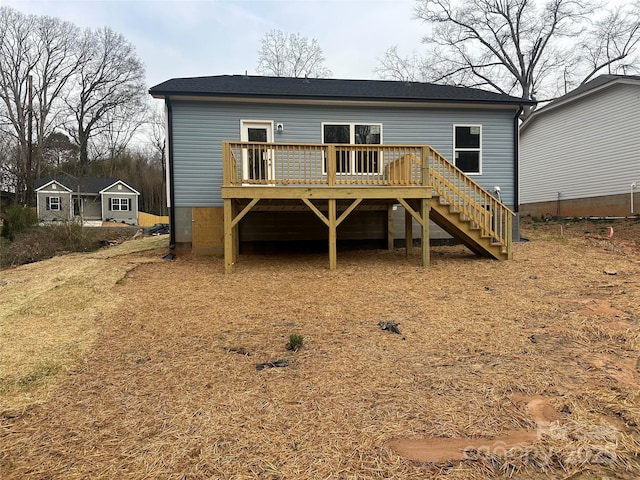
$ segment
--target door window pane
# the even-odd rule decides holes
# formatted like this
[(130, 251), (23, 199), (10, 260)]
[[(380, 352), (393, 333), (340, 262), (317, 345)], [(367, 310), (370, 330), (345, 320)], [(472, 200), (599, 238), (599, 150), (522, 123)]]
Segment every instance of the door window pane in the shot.
[[(248, 148), (248, 158), (249, 178), (254, 180), (258, 179), (262, 180), (266, 179), (267, 169), (267, 158), (266, 149), (256, 146)], [(247, 128), (248, 142), (267, 142), (267, 128)]]
[[(381, 144), (381, 125), (377, 124), (325, 124), (323, 128), (323, 142), (327, 144), (345, 144), (368, 145), (377, 145)], [(354, 151), (343, 148), (338, 148), (336, 152), (336, 169), (337, 173), (378, 173), (380, 168), (379, 161), (379, 154), (378, 150), (374, 150), (362, 152), (360, 151), (354, 155)]]
[[(375, 145), (380, 144), (380, 125), (355, 125), (355, 144)], [(378, 172), (378, 151), (368, 151), (366, 152), (357, 152), (355, 171), (358, 173), (374, 173)]]
[[(330, 124), (324, 124), (324, 143), (335, 144), (350, 144), (350, 125)], [(350, 173), (350, 164), (351, 152), (346, 150), (338, 150), (336, 153), (336, 173)]]
[(267, 142), (267, 128), (248, 128), (248, 142)]

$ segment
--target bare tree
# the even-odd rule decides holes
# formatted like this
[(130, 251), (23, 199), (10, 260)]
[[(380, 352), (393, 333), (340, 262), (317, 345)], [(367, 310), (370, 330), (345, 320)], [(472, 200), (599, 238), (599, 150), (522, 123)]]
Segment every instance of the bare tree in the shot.
[(383, 58), (379, 59), (379, 64), (375, 69), (375, 73), (382, 78), (400, 81), (411, 82), (420, 81), (428, 76), (428, 65), (425, 61), (425, 57), (420, 56), (415, 50), (411, 55), (403, 57), (398, 51), (398, 45), (387, 48)]
[[(148, 141), (154, 153), (153, 157), (157, 157), (164, 164), (166, 149), (166, 127), (165, 129), (166, 122), (165, 115), (163, 110), (164, 106), (160, 107), (154, 106), (156, 108), (150, 108), (150, 112), (148, 120)], [(163, 167), (163, 173), (164, 171), (164, 165)]]
[(639, 67), (637, 49), (640, 42), (640, 5), (636, 3), (635, 7), (625, 4), (607, 12), (602, 18), (594, 22), (594, 27), (588, 33), (580, 44), (580, 48), (585, 65), (585, 74), (581, 83), (585, 83), (599, 73), (613, 74), (617, 73), (626, 74), (637, 72)]
[(113, 176), (113, 170), (115, 167), (115, 159), (125, 152), (133, 138), (140, 129), (147, 122), (147, 105), (142, 103), (141, 97), (139, 101), (117, 106), (113, 109), (105, 114), (101, 122), (101, 126), (94, 137), (91, 143), (91, 155), (92, 161), (104, 159), (110, 162), (112, 169), (108, 176)]
[(69, 22), (65, 22), (53, 17), (42, 16), (37, 18), (35, 35), (36, 43), (35, 48), (38, 53), (38, 61), (34, 67), (34, 76), (37, 80), (34, 84), (35, 107), (37, 111), (35, 116), (36, 130), (35, 175), (40, 176), (43, 168), (42, 161), (45, 140), (62, 122), (62, 102), (57, 101), (66, 93), (70, 81), (87, 59), (84, 54), (77, 54), (80, 49), (79, 39), (81, 32), (79, 28)]
[(18, 154), (14, 171), (16, 176), (14, 183), (17, 193), (25, 190), (27, 182), (27, 161), (30, 146), (28, 142), (28, 81), (38, 60), (33, 48), (33, 33), (36, 17), (24, 15), (8, 7), (0, 7), (0, 97), (2, 104), (0, 123), (5, 129), (16, 141)]
[(288, 34), (280, 30), (271, 30), (263, 37), (258, 55), (258, 63), (257, 70), (260, 74), (281, 77), (301, 77), (326, 78), (331, 76), (331, 71), (324, 66), (325, 59), (322, 51), (316, 39), (309, 39), (298, 34)]
[[(46, 138), (59, 123), (63, 95), (71, 77), (76, 73), (79, 64), (83, 59), (75, 55), (79, 29), (70, 23), (46, 16), (25, 15), (8, 7), (0, 7), (0, 98), (2, 105), (0, 109), (0, 123), (7, 127), (18, 143), (19, 151), (16, 185), (19, 191), (27, 190), (27, 202), (31, 200), (27, 160), (30, 156), (29, 129), (30, 115), (35, 126), (35, 135), (33, 139), (35, 174), (39, 175), (42, 170), (42, 149)], [(32, 83), (31, 94), (28, 87), (30, 78)], [(30, 112), (29, 105), (31, 100), (32, 105)]]
[(88, 148), (92, 139), (106, 132), (112, 127), (116, 111), (125, 119), (142, 107), (145, 96), (145, 87), (144, 82), (145, 70), (132, 45), (121, 35), (106, 27), (93, 31), (85, 31), (80, 55), (85, 55), (89, 60), (81, 64), (71, 93), (65, 101), (71, 113), (72, 121), (66, 126), (69, 133), (79, 146), (81, 167), (85, 170), (89, 161)]
[(14, 137), (6, 132), (0, 129), (0, 190), (18, 192), (16, 182), (18, 176), (18, 167), (20, 162), (18, 145)]
[(423, 39), (427, 47), (426, 58), (400, 56), (395, 48), (389, 48), (376, 71), (384, 78), (415, 77), (428, 81), (476, 87), (486, 87), (499, 92), (539, 101), (549, 100), (588, 80), (600, 72), (615, 73), (636, 71), (635, 54), (638, 45), (640, 18), (637, 6), (625, 5), (609, 12), (588, 0), (473, 0), (466, 2), (451, 0), (417, 0), (415, 16), (431, 25), (431, 33)]

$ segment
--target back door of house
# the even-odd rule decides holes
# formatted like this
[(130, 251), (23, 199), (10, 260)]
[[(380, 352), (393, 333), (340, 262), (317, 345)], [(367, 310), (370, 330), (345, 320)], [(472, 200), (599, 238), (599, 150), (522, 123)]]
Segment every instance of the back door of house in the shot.
[[(254, 147), (243, 149), (243, 179), (248, 180), (269, 180), (273, 178), (274, 166), (272, 160), (272, 155), (270, 150), (265, 147)], [(273, 142), (273, 122), (269, 121), (257, 121), (243, 120), (241, 123), (241, 140), (247, 142), (260, 142), (269, 143)]]

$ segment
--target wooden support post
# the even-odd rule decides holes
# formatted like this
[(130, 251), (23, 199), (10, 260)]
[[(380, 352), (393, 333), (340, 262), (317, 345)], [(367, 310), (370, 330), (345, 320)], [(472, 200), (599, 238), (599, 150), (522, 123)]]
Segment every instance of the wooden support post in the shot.
[(329, 199), (328, 202), (328, 209), (329, 231), (329, 265), (331, 270), (337, 269), (337, 223), (336, 219), (337, 213), (337, 199)]
[(430, 205), (431, 199), (420, 199), (421, 204), (421, 208), (420, 208), (423, 221), (421, 227), (421, 232), (422, 266), (430, 266), (430, 233), (429, 229), (430, 223), (429, 219), (430, 211), (431, 206)]
[(327, 145), (326, 156), (326, 162), (327, 182), (328, 186), (334, 186), (336, 182), (336, 150), (334, 145)]
[(387, 211), (387, 246), (388, 250), (394, 250), (394, 231), (393, 226), (394, 228), (393, 215), (393, 204), (389, 204)]
[(412, 253), (413, 247), (413, 218), (410, 212), (405, 207), (405, 235), (406, 255), (408, 256)]
[(423, 146), (421, 154), (422, 155), (421, 176), (421, 186), (430, 186), (430, 158), (429, 158), (432, 154), (431, 147), (427, 146)]
[[(240, 235), (239, 234), (239, 223), (234, 220), (234, 224), (232, 233), (233, 237), (233, 264), (235, 265), (238, 260)], [(237, 211), (237, 205), (235, 200), (233, 200), (231, 208), (232, 216), (236, 217)]]
[(225, 273), (232, 273), (233, 269), (235, 250), (236, 235), (234, 235), (235, 229), (233, 225), (233, 200), (229, 199), (224, 199), (224, 215), (223, 219), (224, 227), (224, 251)]

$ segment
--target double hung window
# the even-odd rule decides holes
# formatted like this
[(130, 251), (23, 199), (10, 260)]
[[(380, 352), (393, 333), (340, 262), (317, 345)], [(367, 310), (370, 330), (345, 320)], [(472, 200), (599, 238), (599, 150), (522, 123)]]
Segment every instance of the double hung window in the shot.
[(47, 210), (51, 210), (60, 211), (61, 209), (61, 200), (59, 196), (52, 196), (50, 197), (46, 197), (46, 208)]
[(482, 174), (482, 125), (454, 125), (454, 153), (455, 165), (464, 172), (470, 174)]
[(130, 211), (130, 198), (111, 198), (109, 201), (111, 211)]

